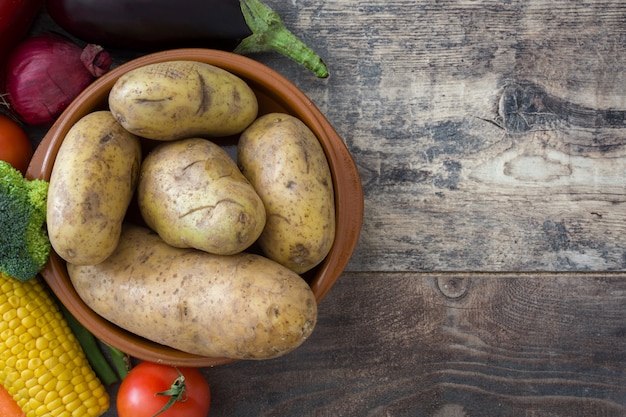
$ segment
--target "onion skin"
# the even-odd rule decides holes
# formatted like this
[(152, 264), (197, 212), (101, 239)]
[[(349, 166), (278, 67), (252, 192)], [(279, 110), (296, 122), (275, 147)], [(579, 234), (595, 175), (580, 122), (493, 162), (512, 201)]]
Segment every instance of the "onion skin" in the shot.
[(112, 60), (109, 54), (96, 45), (90, 44), (82, 48), (64, 36), (50, 33), (45, 34), (23, 40), (9, 55), (6, 66), (6, 89), (10, 110), (26, 124), (43, 127), (49, 127), (69, 104), (95, 79), (109, 70)]

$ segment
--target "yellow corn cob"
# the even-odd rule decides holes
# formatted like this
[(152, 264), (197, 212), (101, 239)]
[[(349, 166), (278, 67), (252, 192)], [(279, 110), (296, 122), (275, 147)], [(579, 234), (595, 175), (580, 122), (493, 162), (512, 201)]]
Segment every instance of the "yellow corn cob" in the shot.
[(0, 273), (0, 382), (13, 397), (28, 417), (42, 416), (57, 417), (96, 417), (101, 415), (109, 408), (109, 397), (105, 389), (91, 368), (82, 349), (67, 324), (54, 300), (47, 291), (39, 276), (23, 283)]

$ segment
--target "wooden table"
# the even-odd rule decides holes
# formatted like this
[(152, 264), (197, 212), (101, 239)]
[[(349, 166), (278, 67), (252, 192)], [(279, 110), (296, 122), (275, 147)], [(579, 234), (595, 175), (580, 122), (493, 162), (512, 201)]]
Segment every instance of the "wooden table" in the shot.
[[(614, 0), (577, 2), (558, 0), (389, 0), (267, 0), (293, 31), (302, 36), (328, 62), (331, 75), (327, 80), (317, 79), (284, 57), (268, 54), (253, 57), (284, 74), (304, 91), (327, 116), (347, 144), (360, 170), (365, 198), (365, 217), (360, 241), (346, 271), (321, 304), (319, 322), (312, 337), (296, 351), (276, 360), (243, 362), (202, 370), (213, 388), (212, 416), (459, 416), (626, 416), (626, 95), (626, 2)], [(36, 27), (50, 27), (44, 14)], [(105, 417), (117, 417), (114, 405)]]

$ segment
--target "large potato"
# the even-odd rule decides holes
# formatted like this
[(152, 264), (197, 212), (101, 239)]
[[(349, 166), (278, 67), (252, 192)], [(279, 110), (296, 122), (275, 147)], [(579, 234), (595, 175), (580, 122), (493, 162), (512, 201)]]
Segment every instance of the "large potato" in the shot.
[(107, 258), (116, 248), (121, 231), (122, 223), (136, 186), (141, 160), (141, 151), (139, 139), (121, 127), (108, 111), (99, 111), (85, 115), (69, 130), (61, 145), (51, 173), (47, 204), (47, 228), (52, 247), (60, 257), (71, 263), (78, 264), (95, 264)]
[(116, 119), (128, 130), (136, 135), (155, 140), (173, 140), (197, 136), (204, 137), (226, 136), (237, 134), (244, 130), (257, 116), (258, 104), (255, 94), (242, 79), (220, 68), (204, 63), (192, 61), (170, 61), (161, 63), (150, 64), (130, 71), (120, 77), (113, 86), (109, 96), (109, 106)]
[(144, 227), (125, 225), (117, 250), (102, 263), (92, 266), (67, 265), (69, 276), (78, 294), (95, 312), (124, 329), (158, 343), (198, 355), (239, 359), (266, 359), (283, 355), (303, 343), (312, 332), (317, 319), (317, 305), (311, 289), (302, 278), (288, 269), (264, 257), (245, 253), (229, 256), (215, 255), (192, 249), (173, 248), (161, 240), (155, 233)]
[(243, 173), (249, 180), (263, 201), (266, 211), (266, 226), (258, 241), (264, 253), (270, 258), (298, 273), (303, 273), (320, 263), (329, 252), (335, 237), (335, 213), (333, 184), (330, 169), (322, 147), (315, 135), (302, 121), (290, 115), (275, 113), (260, 117), (241, 135), (238, 145), (238, 161)]
[(192, 138), (161, 144), (148, 154), (142, 164), (137, 196), (140, 212), (147, 225), (156, 231), (170, 245), (183, 248), (195, 248), (216, 254), (229, 255), (243, 251), (257, 239), (263, 230), (266, 218), (263, 202), (248, 181), (241, 173), (233, 159), (219, 146), (205, 139)]

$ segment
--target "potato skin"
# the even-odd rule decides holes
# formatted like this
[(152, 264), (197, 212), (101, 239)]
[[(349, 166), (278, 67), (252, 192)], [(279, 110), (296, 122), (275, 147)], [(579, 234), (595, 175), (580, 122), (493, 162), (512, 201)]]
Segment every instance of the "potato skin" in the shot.
[(160, 63), (150, 64), (130, 71), (119, 78), (113, 86), (109, 96), (109, 107), (120, 124), (136, 135), (151, 139), (166, 141), (198, 136), (203, 137), (212, 137), (233, 135), (241, 132), (257, 117), (258, 103), (253, 90), (240, 78), (222, 69), (209, 64), (192, 61), (169, 61)]
[(313, 330), (317, 319), (317, 305), (310, 287), (300, 276), (272, 261), (259, 255), (243, 253), (230, 256), (215, 255), (192, 249), (182, 249), (169, 246), (148, 228), (127, 224), (123, 231), (118, 248), (108, 259), (98, 265), (88, 266), (67, 265), (69, 276), (80, 297), (97, 313), (121, 327), (155, 342), (198, 355), (239, 359), (266, 359), (280, 356), (294, 349), (306, 340)]
[(302, 121), (290, 115), (278, 113), (273, 113), (260, 117), (242, 133), (238, 145), (238, 164), (263, 201), (266, 209), (266, 226), (258, 241), (265, 255), (298, 273), (306, 272), (321, 262), (329, 252), (335, 237), (335, 211), (333, 185), (330, 169), (322, 147), (315, 135)]
[(68, 262), (82, 265), (99, 263), (108, 257), (116, 248), (121, 231), (123, 221), (137, 183), (141, 158), (141, 149), (139, 139), (121, 127), (108, 111), (98, 111), (86, 115), (72, 126), (64, 139), (57, 155), (50, 179), (47, 204), (47, 227), (52, 247), (60, 257)]
[(202, 138), (191, 138), (162, 144), (146, 156), (142, 164), (137, 193), (137, 198), (141, 214), (147, 225), (157, 232), (165, 242), (175, 247), (200, 249), (214, 254), (231, 255), (245, 250), (259, 237), (265, 225), (266, 217), (263, 203), (252, 186), (239, 170), (235, 162), (220, 146)]

